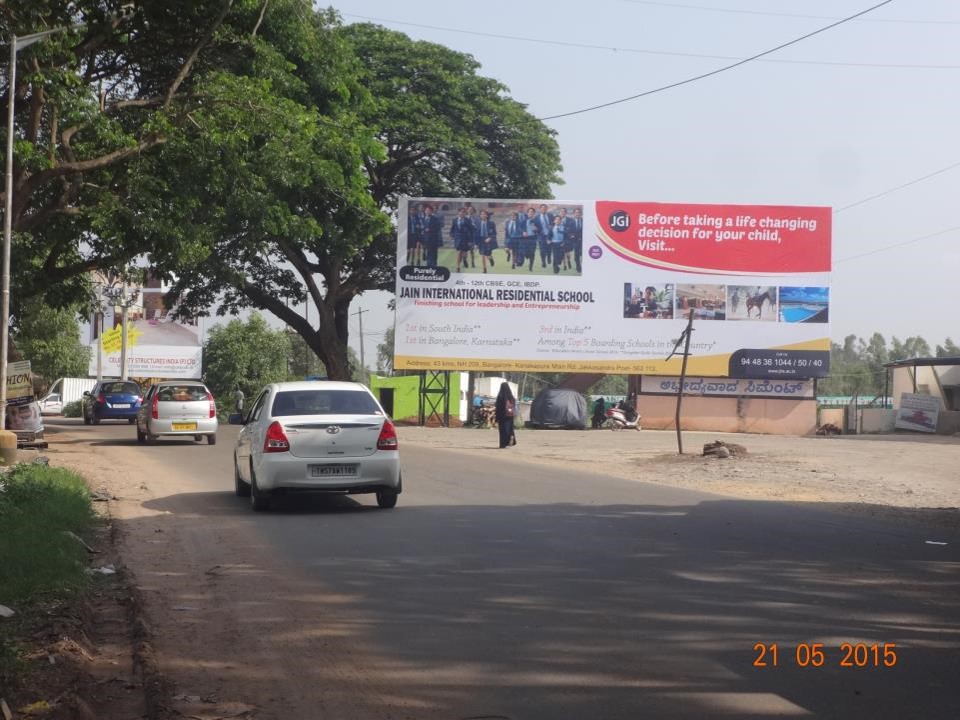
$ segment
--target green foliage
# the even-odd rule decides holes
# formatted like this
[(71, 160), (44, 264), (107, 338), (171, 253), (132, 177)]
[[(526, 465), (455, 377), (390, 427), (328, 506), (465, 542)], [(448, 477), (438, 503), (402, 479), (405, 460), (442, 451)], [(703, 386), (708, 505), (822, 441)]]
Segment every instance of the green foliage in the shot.
[(393, 370), (393, 361), (395, 346), (395, 328), (392, 326), (385, 331), (382, 341), (377, 346), (377, 362), (376, 369), (378, 373), (392, 374)]
[(626, 395), (628, 390), (628, 378), (624, 375), (606, 375), (588, 389), (586, 395)]
[(311, 376), (323, 376), (325, 372), (322, 362), (313, 350), (307, 344), (303, 337), (297, 333), (288, 330), (287, 335), (290, 345), (290, 352), (288, 366), (288, 380), (302, 380)]
[(62, 594), (83, 587), (87, 577), (84, 571), (85, 549), (64, 531), (82, 534), (91, 527), (94, 518), (86, 485), (79, 475), (61, 468), (22, 464), (17, 466), (0, 480), (5, 488), (0, 494), (0, 566), (0, 604), (23, 608), (23, 603), (43, 597)]
[(943, 345), (936, 345), (936, 357), (960, 357), (960, 347), (957, 346), (952, 339), (947, 337)]
[(203, 353), (204, 378), (214, 395), (224, 401), (229, 401), (231, 411), (233, 394), (240, 389), (248, 399), (254, 397), (265, 385), (286, 380), (288, 374), (289, 340), (284, 330), (272, 330), (260, 314), (253, 313), (246, 322), (237, 319), (232, 320), (225, 326), (218, 325), (211, 329)]
[[(883, 363), (917, 357), (928, 357), (932, 355), (929, 343), (919, 336), (909, 337), (902, 341), (893, 335), (888, 348), (887, 340), (879, 333), (874, 333), (867, 342), (853, 334), (845, 337), (842, 344), (832, 343), (830, 377), (818, 380), (818, 395), (854, 395), (879, 396), (884, 392), (886, 371)], [(948, 337), (943, 346), (937, 345), (938, 352), (949, 347), (960, 351)]]
[(31, 361), (31, 368), (35, 378), (44, 387), (59, 377), (82, 377), (87, 375), (89, 364), (89, 348), (81, 343), (76, 308), (56, 309), (36, 299), (32, 299), (24, 303), (18, 316), (12, 337), (24, 358)]
[(76, 400), (64, 405), (62, 413), (63, 417), (68, 418), (78, 418), (82, 416), (82, 412), (83, 400)]

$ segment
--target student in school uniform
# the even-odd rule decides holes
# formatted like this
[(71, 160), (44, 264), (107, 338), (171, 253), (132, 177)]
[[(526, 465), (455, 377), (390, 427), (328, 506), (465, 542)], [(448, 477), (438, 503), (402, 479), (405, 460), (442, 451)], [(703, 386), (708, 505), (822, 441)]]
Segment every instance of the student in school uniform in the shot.
[(497, 238), (497, 232), (495, 222), (491, 219), (488, 210), (481, 210), (479, 214), (479, 219), (477, 225), (477, 244), (482, 263), (483, 273), (487, 273), (487, 268), (488, 260), (491, 267), (495, 266), (494, 258), (492, 254), (493, 250), (498, 247)]
[(406, 261), (408, 265), (420, 265), (422, 260), (423, 251), (422, 238), (422, 232), (423, 228), (421, 218), (418, 212), (417, 206), (410, 204), (408, 214), (407, 243), (407, 254)]
[(574, 217), (569, 221), (568, 234), (572, 247), (576, 271), (582, 273), (583, 230), (583, 225), (582, 210), (579, 206), (574, 209)]
[(570, 270), (572, 267), (572, 252), (573, 248), (571, 235), (573, 218), (568, 217), (567, 208), (560, 208), (559, 215), (561, 219), (561, 225), (563, 229), (562, 252), (563, 253), (562, 266), (563, 270)]
[(465, 208), (461, 207), (457, 211), (457, 216), (453, 221), (450, 228), (450, 236), (457, 252), (456, 271), (461, 273), (461, 267), (468, 258), (470, 251), (474, 246), (474, 226), (467, 216)]
[(510, 214), (510, 219), (506, 222), (504, 230), (505, 243), (508, 255), (508, 260), (511, 264), (511, 266), (514, 270), (518, 265), (522, 267), (524, 262), (524, 256), (522, 250), (523, 234), (525, 222), (521, 221), (519, 213), (515, 211)]
[(548, 261), (552, 261), (552, 249), (550, 240), (554, 223), (554, 215), (549, 212), (546, 204), (541, 204), (538, 212), (535, 217), (539, 232), (538, 240), (541, 258), (541, 263), (543, 268), (547, 267)]
[(439, 217), (434, 214), (434, 209), (432, 205), (428, 204), (423, 207), (423, 214), (421, 234), (421, 240), (425, 255), (425, 264), (430, 267), (437, 267), (438, 261), (438, 251), (442, 243), (442, 223)]
[(471, 222), (473, 226), (473, 233), (475, 240), (474, 244), (471, 248), (469, 254), (469, 265), (471, 268), (475, 268), (475, 256), (477, 244), (475, 239), (479, 238), (479, 221), (476, 208), (472, 206), (472, 203), (466, 203), (466, 209), (467, 217)]
[(522, 252), (525, 259), (529, 264), (528, 270), (532, 273), (536, 253), (540, 240), (540, 233), (536, 210), (532, 206), (526, 212), (527, 218), (523, 235)]
[(550, 232), (549, 240), (551, 251), (553, 270), (555, 274), (559, 274), (564, 257), (564, 249), (565, 229), (562, 216), (559, 214), (554, 217), (554, 224)]

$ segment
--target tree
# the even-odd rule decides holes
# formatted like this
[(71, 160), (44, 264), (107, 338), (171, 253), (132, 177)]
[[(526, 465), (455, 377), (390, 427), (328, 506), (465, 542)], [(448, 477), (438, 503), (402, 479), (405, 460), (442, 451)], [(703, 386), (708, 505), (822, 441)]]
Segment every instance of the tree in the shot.
[(960, 357), (960, 348), (954, 343), (952, 339), (947, 337), (943, 345), (936, 345), (936, 357)]
[[(431, 43), (413, 42), (403, 34), (368, 25), (340, 27), (329, 14), (317, 14), (311, 45), (298, 48), (297, 81), (286, 84), (296, 90), (278, 99), (276, 83), (265, 89), (244, 81), (245, 98), (253, 97), (256, 117), (251, 117), (246, 101), (229, 116), (194, 114), (211, 148), (198, 154), (195, 141), (180, 151), (176, 166), (183, 170), (165, 183), (166, 190), (181, 191), (186, 184), (199, 199), (189, 213), (175, 219), (176, 227), (189, 229), (196, 241), (187, 256), (155, 257), (160, 265), (180, 278), (174, 289), (185, 311), (198, 312), (221, 297), (225, 313), (251, 306), (271, 312), (300, 334), (322, 360), (331, 379), (348, 379), (352, 373), (347, 351), (349, 303), (364, 290), (393, 288), (396, 237), (383, 210), (392, 211), (400, 194), (462, 195), (502, 197), (547, 197), (551, 184), (559, 181), (559, 153), (552, 132), (507, 95), (501, 83), (477, 75), (479, 65), (471, 57)], [(289, 300), (313, 304), (318, 323), (311, 325), (287, 306)], [(157, 197), (157, 215), (170, 204)], [(246, 133), (233, 140), (238, 123)]]
[(272, 330), (261, 315), (253, 313), (246, 322), (234, 318), (225, 326), (218, 325), (211, 329), (203, 350), (203, 373), (205, 381), (217, 398), (226, 398), (239, 389), (248, 398), (255, 396), (265, 385), (286, 380), (288, 375), (289, 342), (286, 332), (282, 330)]
[(385, 331), (382, 342), (377, 345), (377, 364), (376, 368), (378, 372), (391, 374), (393, 370), (393, 361), (395, 349), (395, 328), (392, 326)]
[[(147, 238), (139, 229), (145, 219), (138, 208), (142, 194), (150, 198), (157, 188), (151, 173), (158, 150), (196, 122), (192, 113), (217, 104), (215, 73), (228, 77), (260, 63), (268, 71), (267, 58), (278, 53), (257, 34), (268, 0), (170, 0), (160, 3), (141, 3), (131, 18), (117, 16), (123, 0), (35, 0), (18, 3), (0, 3), (0, 36), (27, 34), (55, 27), (72, 27), (24, 49), (18, 55), (16, 88), (3, 87), (3, 115), (14, 98), (16, 135), (11, 220), (16, 237), (13, 262), (16, 299), (42, 294), (58, 305), (83, 298), (88, 271), (120, 265), (154, 247), (158, 237)], [(285, 43), (296, 41), (297, 12), (310, 11), (309, 0), (272, 0), (271, 16), (287, 19)], [(159, 237), (166, 244), (178, 238)]]
[(65, 309), (55, 309), (37, 300), (31, 300), (24, 304), (24, 309), (11, 331), (11, 336), (16, 342), (22, 356), (31, 362), (31, 368), (37, 389), (44, 389), (59, 377), (83, 377), (89, 373), (89, 348), (81, 342), (77, 308)]
[(306, 343), (302, 336), (291, 330), (287, 329), (286, 333), (290, 346), (288, 366), (288, 380), (302, 380), (308, 377), (322, 375), (324, 371), (321, 361), (313, 351)]

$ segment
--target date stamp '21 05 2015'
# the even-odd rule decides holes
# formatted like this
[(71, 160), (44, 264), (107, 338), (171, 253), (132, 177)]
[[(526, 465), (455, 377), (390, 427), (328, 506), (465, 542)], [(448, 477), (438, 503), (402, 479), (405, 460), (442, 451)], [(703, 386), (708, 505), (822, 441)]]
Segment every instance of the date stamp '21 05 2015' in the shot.
[(827, 648), (824, 643), (799, 643), (789, 646), (776, 643), (764, 643), (758, 642), (752, 647), (756, 655), (752, 666), (759, 668), (778, 667), (782, 664), (790, 664), (800, 667), (810, 667), (819, 668), (833, 664), (842, 668), (856, 668), (881, 667), (892, 668), (897, 665), (898, 659), (895, 643), (841, 643), (838, 648)]

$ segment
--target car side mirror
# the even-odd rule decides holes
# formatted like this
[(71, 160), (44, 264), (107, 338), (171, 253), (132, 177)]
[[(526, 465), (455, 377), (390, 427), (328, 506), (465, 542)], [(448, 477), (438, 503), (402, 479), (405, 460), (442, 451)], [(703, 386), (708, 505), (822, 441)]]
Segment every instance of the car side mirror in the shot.
[(233, 413), (228, 416), (228, 425), (242, 425), (246, 424), (243, 415), (240, 413)]
[(91, 397), (91, 392), (89, 391), (85, 391), (82, 393), (83, 397)]

